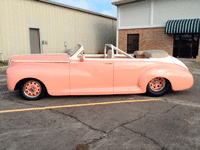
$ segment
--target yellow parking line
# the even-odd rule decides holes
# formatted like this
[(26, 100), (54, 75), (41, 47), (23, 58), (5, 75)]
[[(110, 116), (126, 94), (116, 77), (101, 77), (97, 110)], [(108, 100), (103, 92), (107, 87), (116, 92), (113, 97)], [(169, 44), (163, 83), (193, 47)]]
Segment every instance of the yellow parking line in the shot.
[(0, 113), (4, 113), (19, 112), (27, 111), (42, 110), (52, 109), (61, 108), (65, 108), (78, 107), (89, 106), (102, 105), (115, 104), (126, 103), (141, 102), (157, 101), (161, 101), (163, 99), (145, 99), (143, 100), (127, 100), (121, 101), (105, 102), (95, 103), (79, 104), (69, 105), (53, 106), (44, 107), (32, 108), (21, 109), (9, 110), (4, 110), (0, 111)]

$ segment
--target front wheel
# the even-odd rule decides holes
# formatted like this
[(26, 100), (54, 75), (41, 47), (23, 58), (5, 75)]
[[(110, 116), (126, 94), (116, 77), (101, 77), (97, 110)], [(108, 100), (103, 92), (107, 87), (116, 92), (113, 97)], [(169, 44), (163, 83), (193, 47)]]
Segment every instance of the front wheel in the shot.
[(24, 80), (20, 85), (19, 91), (21, 96), (25, 99), (28, 100), (38, 100), (42, 98), (45, 92), (45, 88), (43, 84), (40, 82), (36, 80), (32, 79), (26, 79), (28, 80)]
[(148, 83), (147, 88), (147, 94), (151, 95), (152, 96), (161, 96), (165, 94), (169, 89), (170, 88), (170, 84), (169, 81), (164, 78), (160, 77), (158, 77), (153, 79)]

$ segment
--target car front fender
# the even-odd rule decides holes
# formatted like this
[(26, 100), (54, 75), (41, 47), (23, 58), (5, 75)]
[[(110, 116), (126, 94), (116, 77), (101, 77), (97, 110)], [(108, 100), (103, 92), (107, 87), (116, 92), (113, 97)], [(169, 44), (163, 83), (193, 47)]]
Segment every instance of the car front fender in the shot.
[(64, 95), (69, 94), (69, 66), (59, 64), (59, 66), (51, 65), (29, 65), (17, 66), (11, 67), (7, 69), (7, 83), (9, 91), (14, 91), (16, 86), (18, 82), (24, 79), (30, 78), (39, 80), (40, 81), (44, 84), (47, 90), (50, 95)]

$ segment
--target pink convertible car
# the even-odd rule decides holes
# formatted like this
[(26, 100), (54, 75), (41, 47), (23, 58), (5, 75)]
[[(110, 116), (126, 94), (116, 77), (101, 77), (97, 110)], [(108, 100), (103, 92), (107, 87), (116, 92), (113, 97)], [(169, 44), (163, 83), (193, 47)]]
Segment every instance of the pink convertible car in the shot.
[(169, 55), (164, 51), (152, 50), (154, 51), (137, 51), (131, 55), (126, 53), (110, 44), (106, 44), (104, 51), (104, 54), (97, 54), (91, 55), (87, 54), (83, 54), (84, 47), (81, 45), (77, 45), (77, 47), (66, 54), (48, 54), (28, 55), (14, 56), (9, 60), (10, 66), (7, 70), (7, 75), (8, 87), (10, 91), (19, 90), (22, 97), (28, 100), (36, 100), (42, 98), (46, 91), (53, 96), (76, 95), (96, 95), (119, 94), (132, 94), (147, 93), (153, 96), (160, 96), (166, 93), (171, 88), (175, 91), (185, 90), (191, 88), (194, 82), (193, 77), (186, 66), (179, 60)]

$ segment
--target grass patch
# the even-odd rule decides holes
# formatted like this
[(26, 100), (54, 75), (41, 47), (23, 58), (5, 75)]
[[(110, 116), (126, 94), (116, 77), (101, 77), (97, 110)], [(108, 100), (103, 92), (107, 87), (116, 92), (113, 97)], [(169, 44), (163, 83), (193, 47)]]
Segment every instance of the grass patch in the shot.
[(7, 66), (9, 64), (6, 62), (0, 62), (0, 66)]

